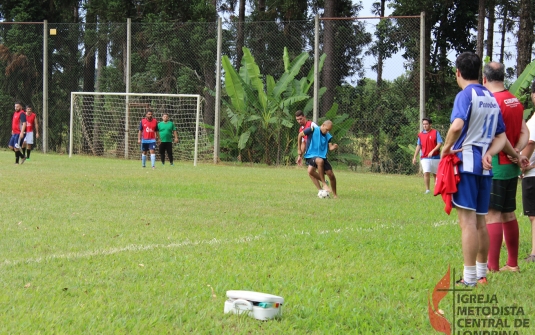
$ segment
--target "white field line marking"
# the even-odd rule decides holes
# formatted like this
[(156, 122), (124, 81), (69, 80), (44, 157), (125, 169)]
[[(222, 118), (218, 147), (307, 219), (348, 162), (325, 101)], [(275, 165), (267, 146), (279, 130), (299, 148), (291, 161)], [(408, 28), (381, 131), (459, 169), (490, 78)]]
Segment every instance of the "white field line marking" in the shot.
[[(64, 259), (69, 260), (73, 259), (88, 258), (96, 256), (103, 256), (132, 251), (143, 251), (168, 248), (169, 249), (179, 248), (189, 246), (231, 244), (244, 244), (253, 242), (270, 237), (277, 239), (286, 239), (298, 235), (311, 235), (311, 231), (297, 230), (292, 230), (294, 232), (270, 236), (266, 234), (252, 236), (248, 236), (232, 239), (222, 239), (214, 238), (206, 240), (199, 240), (195, 241), (187, 240), (177, 243), (141, 245), (131, 244), (124, 247), (120, 247), (82, 252), (74, 252), (63, 254), (54, 254), (46, 256), (19, 260), (5, 260), (0, 263), (0, 267), (22, 264), (38, 263), (58, 259)], [(404, 229), (404, 225), (398, 224), (379, 224), (374, 227), (349, 227), (326, 230), (319, 230), (315, 232), (317, 235), (340, 234), (352, 232), (357, 233), (368, 233), (376, 231), (392, 229)], [(440, 221), (432, 224), (434, 228), (446, 225), (456, 225), (457, 221)]]

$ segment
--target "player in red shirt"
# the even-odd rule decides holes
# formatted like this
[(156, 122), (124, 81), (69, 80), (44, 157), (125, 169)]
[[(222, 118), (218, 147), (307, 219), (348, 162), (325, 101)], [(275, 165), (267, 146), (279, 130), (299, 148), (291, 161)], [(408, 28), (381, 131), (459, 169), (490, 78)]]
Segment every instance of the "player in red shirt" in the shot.
[(35, 129), (35, 139), (39, 138), (39, 133), (38, 120), (35, 113), (34, 114), (31, 104), (26, 107), (26, 119), (27, 123), (26, 130), (26, 134), (22, 148), (22, 151), (28, 161), (30, 158), (31, 150), (34, 143), (34, 127)]
[(20, 160), (20, 164), (23, 164), (26, 158), (20, 150), (24, 137), (26, 130), (26, 115), (24, 111), (20, 102), (15, 102), (15, 109), (12, 120), (12, 135), (8, 144), (9, 148), (15, 152), (16, 160), (15, 164), (19, 164), (19, 158)]
[[(316, 125), (315, 123), (311, 121), (306, 119), (306, 117), (303, 112), (304, 111), (298, 110), (295, 114), (296, 120), (300, 126), (298, 134), (302, 132), (304, 129), (312, 127), (310, 126), (312, 125)], [(304, 136), (304, 137), (300, 144), (300, 149), (301, 155), (298, 155), (297, 161), (296, 163), (300, 166), (302, 166), (302, 156), (306, 151), (307, 136)]]
[(150, 109), (146, 114), (146, 117), (141, 120), (139, 127), (138, 137), (138, 141), (141, 145), (142, 155), (142, 167), (145, 167), (146, 163), (146, 157), (148, 151), (151, 155), (151, 164), (153, 169), (155, 169), (155, 165), (156, 157), (155, 153), (156, 141), (159, 137), (158, 123), (156, 119), (153, 118), (153, 113)]
[[(498, 155), (494, 156), (492, 162), (492, 169), (493, 175), (488, 213), (485, 217), (489, 236), (488, 267), (489, 271), (519, 271), (518, 261), (519, 239), (519, 229), (517, 219), (515, 214), (518, 177), (522, 172), (515, 162), (511, 161), (502, 150)], [(523, 118), (524, 108), (522, 104), (515, 96), (505, 89), (504, 83), (505, 75), (505, 65), (495, 62), (490, 62), (484, 66), (483, 75), (483, 84), (494, 96), (500, 108), (501, 114), (506, 127), (505, 132), (507, 138), (517, 153), (523, 150), (529, 139), (529, 131)], [(499, 266), (503, 238), (505, 238), (508, 256), (504, 267)]]

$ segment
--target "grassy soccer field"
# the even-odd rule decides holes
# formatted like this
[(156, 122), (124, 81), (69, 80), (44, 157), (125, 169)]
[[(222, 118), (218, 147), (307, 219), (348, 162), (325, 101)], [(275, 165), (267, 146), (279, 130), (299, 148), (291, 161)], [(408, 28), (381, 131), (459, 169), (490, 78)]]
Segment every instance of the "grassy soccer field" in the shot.
[[(461, 240), (455, 212), (446, 216), (441, 198), (423, 194), (423, 179), (419, 176), (402, 176), (359, 174), (335, 167), (340, 199), (319, 199), (304, 169), (202, 165), (195, 167), (189, 162), (163, 166), (158, 163), (156, 170), (142, 169), (138, 161), (33, 154), (31, 161), (15, 167), (13, 152), (0, 151), (1, 204), (0, 209), (0, 334), (312, 334), (440, 334), (431, 327), (428, 316), (427, 298), (450, 264), (459, 274), (462, 270)], [(474, 293), (496, 295), (499, 306), (522, 306), (529, 323), (535, 320), (535, 294), (533, 288), (535, 265), (521, 263), (521, 273), (489, 274), (489, 286), (477, 288)], [(242, 316), (222, 314), (226, 290), (253, 290), (282, 296), (285, 300), (282, 318), (265, 322)], [(520, 258), (530, 251), (530, 228), (519, 203), (518, 215), (521, 233)], [(452, 294), (439, 305), (451, 323)], [(521, 334), (535, 334), (535, 326), (503, 329)]]

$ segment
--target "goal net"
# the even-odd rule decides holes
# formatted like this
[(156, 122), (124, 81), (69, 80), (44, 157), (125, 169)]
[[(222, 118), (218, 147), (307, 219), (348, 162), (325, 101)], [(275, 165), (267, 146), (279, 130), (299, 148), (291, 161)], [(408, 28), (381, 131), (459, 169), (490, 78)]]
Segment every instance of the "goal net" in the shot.
[(205, 128), (200, 126), (203, 120), (201, 95), (171, 94), (125, 93), (83, 92), (71, 92), (71, 101), (70, 129), (69, 140), (69, 156), (76, 154), (133, 159), (140, 159), (140, 144), (138, 144), (138, 134), (140, 121), (150, 109), (153, 113), (153, 117), (161, 122), (163, 113), (167, 113), (175, 125), (179, 139), (179, 144), (173, 144), (173, 155), (175, 160), (193, 161), (195, 166), (198, 160), (209, 160), (213, 150), (213, 146), (210, 142)]

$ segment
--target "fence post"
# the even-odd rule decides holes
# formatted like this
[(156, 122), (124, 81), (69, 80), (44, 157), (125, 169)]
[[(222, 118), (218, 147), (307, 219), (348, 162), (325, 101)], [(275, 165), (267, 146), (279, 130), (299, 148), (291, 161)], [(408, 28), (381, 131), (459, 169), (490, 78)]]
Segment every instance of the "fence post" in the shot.
[(313, 96), (313, 122), (318, 123), (318, 106), (319, 100), (318, 102), (319, 79), (319, 14), (316, 14), (315, 19), (315, 25), (314, 48), (314, 86), (313, 91), (314, 89)]
[[(130, 93), (131, 89), (130, 85), (131, 85), (130, 79), (131, 73), (130, 74), (131, 68), (131, 18), (127, 18), (127, 48), (126, 52), (127, 54), (126, 58), (125, 79), (125, 87), (126, 93)], [(129, 131), (129, 95), (126, 95), (125, 100), (125, 132), (124, 136), (125, 146), (124, 145), (125, 150), (124, 153), (125, 159), (128, 159), (129, 153), (128, 137)]]
[(48, 24), (47, 20), (44, 20), (43, 29), (43, 92), (43, 102), (42, 119), (43, 117), (42, 126), (42, 137), (43, 153), (48, 153)]
[(423, 129), (421, 120), (425, 117), (426, 112), (425, 109), (425, 12), (421, 12), (420, 21), (420, 119), (418, 123), (420, 124), (420, 133)]
[(217, 37), (217, 45), (216, 68), (216, 84), (215, 91), (216, 89), (214, 116), (214, 152), (213, 154), (214, 164), (217, 164), (219, 160), (220, 146), (220, 115), (221, 83), (221, 63), (222, 41), (222, 21), (221, 17), (218, 18)]

